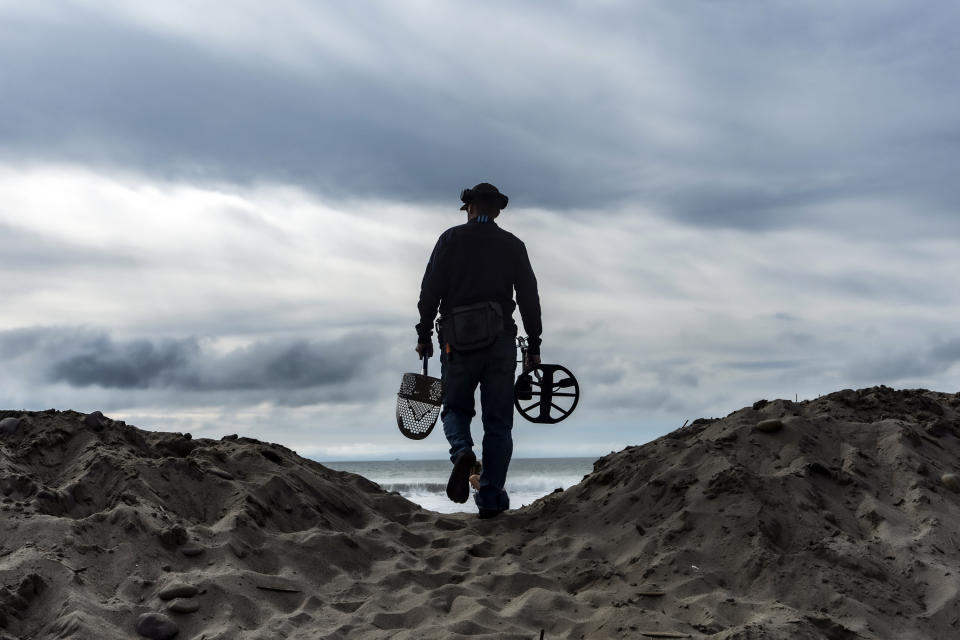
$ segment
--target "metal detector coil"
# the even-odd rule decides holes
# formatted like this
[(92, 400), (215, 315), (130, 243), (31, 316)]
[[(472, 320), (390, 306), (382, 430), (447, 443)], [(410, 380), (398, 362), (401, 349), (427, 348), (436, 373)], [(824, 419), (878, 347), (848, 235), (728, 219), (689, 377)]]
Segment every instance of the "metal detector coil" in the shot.
[[(541, 363), (523, 372), (516, 381), (514, 390), (516, 410), (528, 421), (537, 423), (556, 424), (572, 414), (578, 403), (580, 392), (579, 385), (573, 373), (562, 365)], [(524, 362), (526, 360), (526, 344), (524, 338), (518, 338)]]
[(399, 429), (404, 436), (416, 440), (424, 439), (430, 434), (440, 413), (443, 396), (443, 385), (441, 380), (427, 375), (427, 358), (423, 358), (422, 374), (407, 373), (403, 375), (396, 406), (396, 416)]

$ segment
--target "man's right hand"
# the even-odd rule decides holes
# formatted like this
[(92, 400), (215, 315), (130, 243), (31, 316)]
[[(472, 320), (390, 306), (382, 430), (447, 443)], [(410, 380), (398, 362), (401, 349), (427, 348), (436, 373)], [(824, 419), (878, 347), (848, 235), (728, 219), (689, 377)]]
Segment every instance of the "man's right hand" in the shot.
[(421, 359), (425, 357), (430, 358), (433, 354), (433, 347), (432, 343), (424, 344), (422, 343), (418, 343), (415, 349)]

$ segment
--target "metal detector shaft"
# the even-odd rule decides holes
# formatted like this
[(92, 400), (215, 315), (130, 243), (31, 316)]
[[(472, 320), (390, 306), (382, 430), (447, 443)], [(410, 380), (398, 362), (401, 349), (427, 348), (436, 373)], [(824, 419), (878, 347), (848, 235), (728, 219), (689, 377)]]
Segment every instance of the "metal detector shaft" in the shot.
[(521, 353), (521, 357), (520, 362), (521, 364), (522, 372), (525, 372), (526, 368), (527, 360), (527, 344), (526, 340), (522, 337), (518, 337), (517, 340)]

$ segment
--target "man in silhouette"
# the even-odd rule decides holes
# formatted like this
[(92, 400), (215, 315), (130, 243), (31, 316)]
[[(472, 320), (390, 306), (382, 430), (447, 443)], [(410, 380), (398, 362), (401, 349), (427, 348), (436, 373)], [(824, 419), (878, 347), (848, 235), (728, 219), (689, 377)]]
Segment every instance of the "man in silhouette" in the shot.
[(504, 485), (513, 448), (512, 433), (517, 327), (511, 315), (518, 308), (529, 340), (525, 370), (540, 363), (541, 314), (536, 280), (523, 242), (494, 222), (508, 203), (508, 197), (487, 182), (461, 192), (462, 210), (467, 212), (467, 222), (444, 231), (435, 245), (423, 277), (418, 305), (420, 318), (416, 351), (423, 358), (433, 354), (433, 323), (439, 308), (440, 320), (438, 333), (444, 394), (441, 416), (453, 467), (447, 486), (447, 496), (456, 503), (465, 503), (469, 495), (471, 470), (476, 460), (470, 428), (476, 388), (480, 387), (483, 430), (482, 469), (475, 498), (481, 518), (491, 518), (510, 508)]

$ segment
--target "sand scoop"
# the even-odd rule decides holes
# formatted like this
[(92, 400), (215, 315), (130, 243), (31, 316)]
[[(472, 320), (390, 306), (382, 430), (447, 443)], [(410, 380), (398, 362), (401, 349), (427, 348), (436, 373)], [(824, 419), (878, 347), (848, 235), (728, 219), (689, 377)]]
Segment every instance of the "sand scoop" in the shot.
[(426, 438), (432, 430), (440, 413), (443, 396), (443, 385), (440, 379), (428, 376), (428, 358), (424, 357), (421, 374), (404, 373), (398, 394), (396, 412), (398, 427), (404, 436), (416, 440)]

